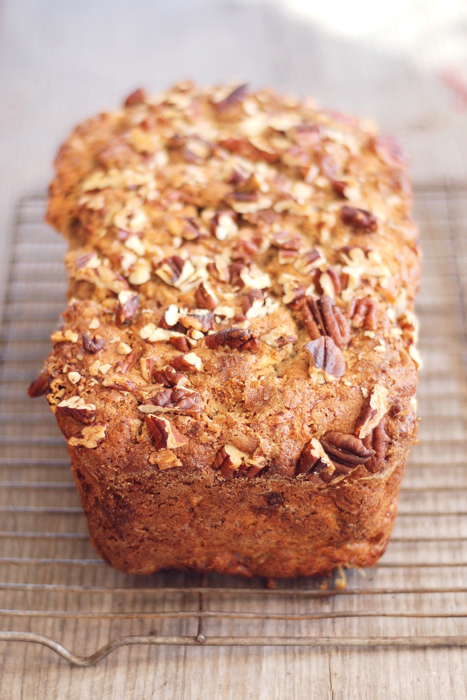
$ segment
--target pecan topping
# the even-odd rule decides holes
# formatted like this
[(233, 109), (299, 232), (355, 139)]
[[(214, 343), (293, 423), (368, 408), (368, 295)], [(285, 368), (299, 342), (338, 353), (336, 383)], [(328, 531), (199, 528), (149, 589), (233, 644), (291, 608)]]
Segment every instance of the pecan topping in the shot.
[(251, 309), (256, 307), (261, 308), (265, 299), (264, 294), (261, 290), (257, 289), (253, 289), (247, 294), (249, 295), (244, 296), (242, 301), (243, 311), (245, 314)]
[(202, 402), (200, 394), (190, 389), (177, 386), (173, 388), (168, 388), (159, 392), (144, 405), (139, 408), (144, 412), (148, 412), (150, 407), (152, 413), (157, 410), (166, 411), (200, 411)]
[(379, 423), (384, 415), (389, 411), (389, 405), (387, 399), (388, 391), (383, 385), (375, 384), (369, 399), (363, 408), (356, 422), (354, 433), (361, 439), (365, 439)]
[(297, 465), (296, 475), (318, 474), (324, 482), (330, 482), (336, 470), (335, 466), (328, 456), (319, 440), (313, 438), (306, 443), (300, 455)]
[(342, 287), (341, 279), (334, 269), (329, 265), (326, 271), (316, 270), (313, 279), (315, 285), (319, 293), (324, 294), (332, 298), (340, 294)]
[(232, 477), (233, 473), (241, 467), (248, 455), (232, 445), (226, 443), (217, 454), (212, 465), (212, 469), (219, 469), (222, 476), (227, 479)]
[(184, 384), (186, 384), (188, 381), (187, 377), (183, 374), (179, 372), (175, 371), (173, 367), (168, 366), (162, 369), (156, 370), (153, 374), (153, 381), (162, 384), (166, 387), (172, 387)]
[(377, 426), (373, 429), (372, 433), (363, 440), (363, 444), (369, 449), (374, 450), (375, 454), (364, 464), (367, 470), (372, 473), (376, 473), (382, 470), (384, 466), (384, 461), (389, 440), (389, 438), (385, 430), (385, 418), (383, 418)]
[(132, 392), (135, 388), (135, 384), (129, 379), (118, 374), (111, 377), (107, 377), (103, 379), (102, 385), (110, 389), (114, 389), (120, 391), (125, 391)]
[(186, 336), (171, 336), (170, 342), (175, 348), (181, 352), (188, 352), (192, 348), (194, 344), (192, 340), (191, 340)]
[(124, 107), (130, 107), (138, 105), (144, 103), (147, 97), (146, 91), (142, 88), (137, 89), (127, 97), (124, 103)]
[(350, 330), (348, 322), (342, 313), (329, 296), (323, 295), (320, 299), (316, 299), (308, 297), (302, 303), (301, 309), (305, 325), (312, 339), (315, 340), (322, 336), (329, 336), (340, 349), (345, 349), (350, 339)]
[(259, 347), (259, 342), (251, 330), (247, 329), (229, 328), (213, 334), (206, 336), (206, 344), (209, 348), (214, 349), (223, 345), (226, 345), (231, 348), (241, 350), (256, 351)]
[(178, 370), (184, 370), (190, 372), (198, 372), (203, 370), (203, 365), (200, 357), (193, 352), (177, 356), (170, 361), (171, 366)]
[(146, 418), (146, 424), (150, 433), (152, 435), (155, 447), (159, 450), (164, 449), (172, 449), (180, 447), (188, 443), (187, 442), (186, 438), (173, 426), (169, 420), (161, 416), (149, 415)]
[(372, 330), (376, 328), (376, 304), (375, 300), (369, 297), (367, 297), (362, 299), (354, 298), (350, 307), (348, 314), (352, 321), (352, 325), (357, 328), (361, 328), (363, 327)]
[(48, 392), (50, 377), (46, 370), (43, 370), (38, 376), (30, 385), (27, 391), (29, 398), (36, 398), (43, 395)]
[(305, 350), (309, 352), (313, 362), (313, 366), (336, 378), (343, 376), (346, 368), (345, 360), (341, 351), (335, 344), (331, 337), (325, 336), (309, 342), (303, 346)]
[(246, 83), (241, 85), (236, 88), (226, 97), (222, 100), (214, 104), (215, 107), (218, 113), (222, 113), (239, 104), (243, 99), (246, 95), (248, 91), (248, 84)]
[(120, 327), (127, 322), (132, 321), (140, 305), (140, 299), (138, 295), (134, 293), (125, 291), (119, 293), (119, 305), (116, 312), (116, 325)]
[(207, 332), (208, 330), (212, 330), (213, 326), (214, 315), (211, 311), (207, 313), (189, 313), (185, 315), (180, 317), (179, 322), (185, 329), (194, 329), (198, 331)]
[(376, 232), (378, 225), (377, 218), (370, 212), (366, 210), (360, 209), (346, 205), (344, 205), (341, 210), (341, 219), (344, 224), (366, 232)]
[(104, 348), (105, 344), (104, 339), (94, 336), (91, 338), (86, 332), (82, 332), (82, 341), (84, 350), (92, 354), (95, 354), (99, 352)]
[(149, 383), (151, 382), (155, 363), (155, 359), (151, 357), (147, 358), (141, 358), (140, 362), (141, 374), (144, 380)]
[(88, 449), (95, 449), (102, 443), (106, 436), (105, 427), (106, 426), (97, 424), (95, 425), (87, 426), (82, 429), (82, 438), (72, 437), (68, 440), (68, 444), (73, 447), (84, 447)]
[(83, 423), (91, 423), (95, 420), (96, 412), (96, 406), (93, 404), (87, 404), (83, 398), (78, 396), (74, 396), (60, 402), (57, 407), (57, 411), (73, 418)]
[(162, 260), (160, 265), (156, 272), (163, 281), (170, 285), (174, 285), (177, 280), (179, 279), (182, 274), (186, 261), (178, 255), (173, 255)]
[(355, 436), (336, 431), (329, 431), (323, 436), (320, 441), (325, 452), (336, 467), (336, 472), (340, 474), (348, 474), (353, 469), (361, 464), (367, 463), (365, 462), (375, 455), (375, 450), (366, 447), (362, 441)]
[(218, 300), (209, 284), (206, 282), (201, 282), (199, 286), (195, 292), (195, 297), (196, 303), (199, 308), (204, 308), (213, 311), (219, 303)]

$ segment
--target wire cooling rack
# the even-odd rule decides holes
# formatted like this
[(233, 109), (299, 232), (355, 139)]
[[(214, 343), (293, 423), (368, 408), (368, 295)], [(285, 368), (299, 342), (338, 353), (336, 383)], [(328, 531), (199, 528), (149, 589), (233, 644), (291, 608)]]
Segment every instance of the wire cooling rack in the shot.
[(347, 585), (344, 590), (342, 573), (329, 580), (315, 578), (276, 582), (276, 588), (266, 588), (262, 579), (247, 581), (232, 577), (170, 572), (144, 577), (120, 574), (98, 558), (88, 539), (85, 520), (72, 479), (65, 444), (44, 399), (28, 400), (25, 389), (39, 370), (50, 348), (49, 335), (59, 323), (59, 314), (64, 309), (65, 277), (62, 261), (66, 246), (43, 222), (46, 199), (41, 196), (24, 198), (18, 206), (4, 319), (0, 339), (0, 642), (18, 641), (44, 644), (75, 665), (90, 666), (121, 645), (182, 645), (435, 646), (467, 645), (467, 448), (466, 417), (467, 189), (437, 186), (417, 189), (416, 216), (422, 230), (424, 276), (417, 308), (422, 321), (421, 350), (425, 365), (419, 386), (420, 445), (414, 449), (403, 484), (394, 535), (386, 554), (373, 570), (346, 572)]

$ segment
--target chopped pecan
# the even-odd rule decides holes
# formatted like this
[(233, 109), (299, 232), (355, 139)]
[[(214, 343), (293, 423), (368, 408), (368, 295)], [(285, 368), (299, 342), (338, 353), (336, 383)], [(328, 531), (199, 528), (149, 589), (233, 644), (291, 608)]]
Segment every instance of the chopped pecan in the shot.
[(154, 371), (152, 377), (154, 382), (162, 384), (166, 387), (172, 387), (180, 385), (186, 384), (188, 381), (187, 377), (181, 373), (176, 371), (173, 367), (168, 366), (162, 369)]
[(341, 351), (335, 344), (331, 337), (325, 336), (309, 342), (303, 346), (305, 350), (309, 352), (313, 362), (313, 366), (337, 378), (343, 376), (346, 368), (345, 360)]
[(184, 329), (194, 329), (198, 331), (205, 332), (213, 329), (214, 314), (211, 311), (206, 313), (189, 313), (179, 318), (179, 322)]
[(347, 434), (337, 431), (328, 431), (320, 440), (322, 446), (332, 462), (336, 467), (336, 472), (340, 474), (348, 474), (352, 470), (361, 464), (367, 463), (365, 462), (375, 455), (375, 450), (366, 447), (362, 441), (353, 435)]
[(219, 469), (222, 476), (227, 479), (231, 478), (234, 472), (240, 468), (247, 457), (247, 454), (241, 451), (233, 445), (225, 444), (217, 454), (212, 465), (212, 469)]
[(242, 288), (246, 285), (240, 275), (240, 273), (247, 267), (243, 263), (239, 262), (235, 262), (229, 265), (228, 271), (229, 275), (229, 280), (230, 284), (234, 287)]
[(200, 394), (190, 389), (177, 386), (173, 388), (168, 388), (162, 391), (158, 392), (155, 396), (148, 400), (146, 405), (141, 407), (141, 411), (144, 407), (143, 413), (147, 411), (145, 406), (152, 405), (152, 411), (156, 407), (163, 411), (193, 411), (197, 412), (201, 410), (202, 401)]
[(352, 325), (357, 328), (361, 328), (363, 327), (372, 330), (376, 328), (376, 304), (375, 300), (369, 297), (361, 299), (359, 298), (354, 298), (348, 312), (348, 316), (352, 321)]
[(125, 374), (130, 371), (139, 359), (142, 352), (143, 347), (135, 347), (123, 360), (119, 361), (116, 365), (116, 369), (120, 369), (121, 374)]
[(252, 161), (259, 161), (264, 160), (271, 163), (276, 162), (280, 159), (280, 153), (267, 151), (257, 147), (246, 138), (235, 138), (231, 137), (220, 140), (220, 145), (230, 151), (238, 154)]
[(201, 282), (196, 291), (195, 292), (195, 297), (196, 303), (199, 308), (204, 308), (212, 311), (215, 309), (219, 302), (215, 294), (210, 285), (206, 282)]
[(150, 433), (151, 433), (156, 449), (173, 449), (183, 446), (188, 443), (186, 439), (169, 420), (161, 416), (149, 415), (146, 418), (146, 424)]
[(378, 224), (377, 218), (370, 212), (366, 210), (360, 209), (346, 205), (344, 205), (341, 210), (341, 219), (344, 224), (366, 232), (374, 232), (377, 230)]
[(350, 339), (350, 330), (348, 322), (342, 313), (329, 296), (324, 295), (319, 299), (315, 299), (310, 297), (306, 297), (301, 307), (304, 323), (313, 341), (322, 336), (329, 336), (340, 349), (345, 349)]
[(175, 348), (181, 352), (188, 352), (194, 346), (194, 342), (186, 336), (170, 336), (170, 342)]
[(386, 454), (387, 446), (389, 442), (389, 438), (385, 430), (385, 418), (383, 418), (377, 426), (373, 429), (372, 433), (363, 440), (363, 444), (369, 449), (374, 450), (375, 454), (364, 464), (367, 470), (372, 473), (376, 473), (382, 470), (384, 466), (384, 461)]
[(330, 482), (336, 470), (335, 466), (329, 457), (318, 439), (312, 438), (303, 448), (297, 463), (296, 476), (314, 474), (318, 474), (323, 481)]
[(92, 354), (95, 354), (99, 352), (104, 348), (105, 344), (104, 339), (94, 336), (91, 338), (86, 332), (82, 332), (82, 341), (84, 350)]
[(156, 464), (160, 470), (163, 470), (175, 468), (183, 466), (182, 462), (176, 456), (171, 450), (163, 449), (158, 452), (155, 452), (151, 454), (148, 460), (150, 464)]
[(314, 274), (313, 279), (316, 288), (320, 294), (326, 295), (333, 298), (341, 293), (342, 285), (340, 277), (334, 269), (330, 265), (328, 268), (324, 271), (317, 269)]
[(147, 98), (146, 91), (142, 88), (137, 89), (128, 96), (125, 101), (124, 104), (125, 107), (130, 107), (138, 105), (144, 103)]
[(96, 405), (89, 403), (88, 405), (83, 398), (78, 396), (74, 396), (60, 402), (57, 406), (57, 411), (73, 418), (80, 422), (88, 424), (93, 422), (95, 420), (96, 412)]
[(243, 99), (246, 95), (248, 91), (248, 84), (246, 83), (241, 85), (236, 88), (226, 97), (220, 101), (213, 104), (218, 113), (222, 113), (239, 104)]
[(254, 241), (242, 239), (237, 240), (232, 250), (232, 260), (239, 262), (248, 263), (252, 261), (255, 257), (259, 249), (259, 245)]
[(197, 372), (202, 371), (203, 365), (200, 357), (193, 352), (177, 356), (170, 361), (171, 366), (178, 370), (182, 370), (190, 372)]
[(87, 426), (82, 429), (82, 438), (72, 437), (68, 440), (68, 444), (73, 447), (84, 447), (88, 449), (95, 449), (102, 443), (106, 436), (105, 426), (100, 424), (93, 425)]
[(360, 414), (357, 419), (354, 432), (360, 439), (365, 439), (379, 423), (382, 418), (389, 410), (389, 405), (387, 400), (388, 394), (388, 390), (382, 385), (376, 383), (368, 400), (362, 409)]
[(245, 314), (252, 308), (256, 306), (261, 307), (264, 301), (264, 294), (261, 290), (257, 289), (252, 289), (248, 294), (243, 297), (242, 302), (243, 311)]
[(177, 255), (172, 255), (162, 260), (156, 272), (163, 281), (170, 285), (174, 285), (181, 276), (186, 263), (184, 259)]
[(215, 349), (223, 345), (226, 345), (231, 348), (241, 350), (256, 351), (259, 347), (259, 343), (256, 337), (251, 330), (247, 329), (229, 328), (210, 335), (206, 336), (206, 344), (210, 349)]
[(116, 312), (116, 325), (121, 327), (124, 323), (132, 321), (140, 305), (140, 299), (138, 295), (129, 291), (124, 291), (119, 293), (119, 305)]
[(27, 391), (29, 398), (36, 398), (43, 395), (48, 392), (49, 386), (50, 376), (46, 370), (43, 370), (38, 376), (30, 385)]

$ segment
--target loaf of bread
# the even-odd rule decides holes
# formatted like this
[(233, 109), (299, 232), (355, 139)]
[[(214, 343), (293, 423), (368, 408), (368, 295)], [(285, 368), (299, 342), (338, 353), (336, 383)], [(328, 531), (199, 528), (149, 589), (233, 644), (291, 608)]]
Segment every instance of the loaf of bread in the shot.
[(420, 280), (417, 232), (411, 217), (411, 190), (404, 158), (393, 139), (379, 135), (371, 124), (266, 90), (251, 92), (243, 85), (202, 90), (186, 81), (152, 99), (141, 89), (129, 96), (120, 112), (102, 114), (79, 125), (58, 152), (47, 219), (70, 243), (66, 258), (70, 296), (62, 329), (53, 334), (54, 348), (40, 376), (30, 387), (30, 396), (45, 394), (68, 444), (73, 470), (94, 545), (104, 559), (122, 571), (145, 574), (168, 568), (275, 577), (327, 574), (337, 566), (372, 566), (385, 550), (394, 523), (399, 486), (416, 428), (415, 399), (418, 359), (413, 301)]

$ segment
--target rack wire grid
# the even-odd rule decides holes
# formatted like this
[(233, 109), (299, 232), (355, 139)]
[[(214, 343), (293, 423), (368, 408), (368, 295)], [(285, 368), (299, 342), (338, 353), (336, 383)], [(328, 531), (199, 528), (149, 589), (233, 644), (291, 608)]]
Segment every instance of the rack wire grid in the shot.
[(389, 549), (374, 569), (347, 571), (344, 589), (342, 572), (332, 579), (315, 578), (279, 581), (270, 589), (259, 579), (247, 581), (233, 577), (166, 572), (144, 577), (121, 574), (97, 557), (87, 535), (86, 523), (72, 479), (65, 443), (43, 398), (30, 401), (25, 392), (50, 349), (49, 335), (58, 325), (64, 302), (66, 283), (63, 262), (65, 243), (44, 224), (45, 200), (43, 196), (26, 197), (18, 204), (4, 318), (0, 339), (0, 631), (0, 641), (41, 643), (76, 665), (90, 666), (121, 645), (181, 645), (438, 646), (467, 646), (467, 453), (466, 416), (467, 188), (441, 185), (416, 189), (416, 217), (422, 231), (424, 274), (417, 307), (421, 320), (421, 352), (424, 362), (419, 384), (420, 444), (413, 450), (400, 495), (399, 512)]

